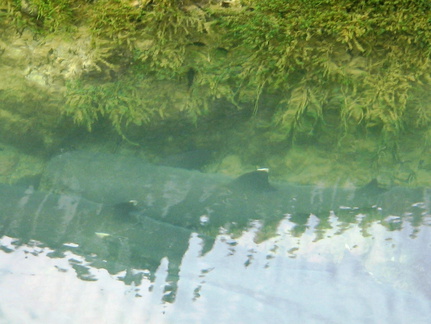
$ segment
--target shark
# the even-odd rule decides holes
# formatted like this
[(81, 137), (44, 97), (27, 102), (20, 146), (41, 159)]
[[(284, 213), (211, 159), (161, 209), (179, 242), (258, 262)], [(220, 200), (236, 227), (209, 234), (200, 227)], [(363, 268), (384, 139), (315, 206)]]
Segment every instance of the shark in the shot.
[(69, 250), (85, 259), (85, 263), (71, 261), (78, 277), (84, 280), (94, 280), (89, 268), (103, 268), (113, 275), (125, 270), (123, 281), (137, 285), (146, 278), (153, 281), (156, 272), (165, 257), (169, 260), (164, 300), (170, 302), (175, 300), (181, 264), (189, 246), (190, 237), (197, 234), (202, 242), (201, 256), (213, 249), (217, 236), (224, 233), (238, 235), (257, 222), (270, 228), (275, 227), (287, 217), (305, 231), (310, 219), (319, 219), (323, 225), (328, 218), (335, 216), (347, 223), (359, 221), (354, 217), (362, 213), (372, 221), (389, 217), (408, 218), (413, 225), (421, 223), (421, 219), (429, 214), (431, 192), (426, 188), (382, 188), (374, 181), (360, 188), (329, 188), (321, 186), (308, 186), (270, 181), (267, 170), (252, 171), (236, 178), (220, 174), (213, 174), (167, 166), (155, 165), (137, 157), (87, 151), (72, 151), (53, 157), (44, 169), (39, 187), (0, 184), (0, 236), (16, 237), (15, 245), (19, 246), (35, 240), (41, 244), (55, 250), (53, 257), (64, 256)]
[(125, 218), (138, 218), (147, 217), (176, 226), (198, 231), (205, 231), (211, 228), (217, 231), (221, 228), (231, 230), (236, 228), (240, 230), (252, 221), (258, 220), (264, 224), (275, 224), (287, 215), (291, 215), (300, 222), (305, 222), (310, 214), (325, 219), (334, 213), (338, 216), (366, 213), (382, 219), (388, 216), (404, 216), (399, 213), (419, 216), (429, 213), (430, 205), (431, 189), (399, 187), (385, 188), (373, 180), (365, 186), (344, 188), (339, 186), (327, 187), (320, 185), (301, 185), (279, 182), (271, 182), (266, 169), (249, 172), (237, 178), (233, 178), (226, 175), (205, 173), (199, 171), (151, 164), (137, 157), (84, 151), (73, 151), (54, 157), (48, 164), (42, 177), (41, 186), (44, 190), (77, 195), (98, 203), (116, 205), (123, 208)]

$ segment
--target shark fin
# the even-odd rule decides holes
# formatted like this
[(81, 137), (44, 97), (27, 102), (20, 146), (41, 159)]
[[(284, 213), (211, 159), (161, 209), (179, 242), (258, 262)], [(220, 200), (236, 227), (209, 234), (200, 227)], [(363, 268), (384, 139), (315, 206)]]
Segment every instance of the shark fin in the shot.
[(357, 189), (356, 192), (357, 194), (362, 195), (368, 197), (372, 197), (379, 196), (389, 190), (385, 187), (380, 184), (376, 178), (375, 178), (370, 181), (370, 182), (363, 186)]
[(237, 190), (249, 191), (258, 192), (263, 192), (274, 191), (275, 189), (269, 182), (268, 169), (258, 169), (258, 170), (246, 173), (242, 175), (237, 178), (230, 184), (230, 188)]

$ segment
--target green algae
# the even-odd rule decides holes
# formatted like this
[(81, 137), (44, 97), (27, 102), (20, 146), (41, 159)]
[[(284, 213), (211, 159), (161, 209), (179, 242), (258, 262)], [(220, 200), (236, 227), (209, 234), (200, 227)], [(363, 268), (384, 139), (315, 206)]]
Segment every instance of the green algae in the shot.
[[(131, 1), (109, 0), (92, 1), (44, 0), (21, 1), (9, 0), (0, 5), (1, 24), (9, 30), (0, 45), (6, 55), (14, 55), (7, 41), (23, 37), (13, 31), (33, 35), (34, 58), (27, 61), (26, 86), (8, 87), (18, 93), (14, 102), (4, 90), (0, 95), (4, 101), (0, 121), (7, 131), (20, 129), (16, 137), (25, 138), (25, 129), (35, 129), (45, 147), (59, 145), (56, 136), (59, 115), (67, 116), (90, 131), (100, 124), (110, 123), (113, 129), (124, 138), (141, 145), (152, 141), (144, 138), (157, 130), (160, 138), (155, 142), (174, 147), (192, 145), (198, 147), (215, 146), (221, 159), (235, 152), (247, 170), (252, 166), (270, 166), (274, 177), (295, 182), (367, 182), (370, 178), (379, 177), (386, 183), (429, 184), (429, 145), (431, 137), (431, 110), (429, 106), (430, 66), (430, 29), (428, 21), (429, 5), (422, 1), (299, 1), (235, 1), (223, 7), (216, 2), (172, 1)], [(173, 140), (166, 126), (180, 124), (185, 135)], [(49, 93), (50, 101), (43, 94), (37, 100), (28, 91)], [(27, 111), (39, 109), (45, 107), (30, 118)], [(65, 40), (69, 45), (52, 41), (55, 37)], [(74, 41), (81, 49), (73, 48)]]

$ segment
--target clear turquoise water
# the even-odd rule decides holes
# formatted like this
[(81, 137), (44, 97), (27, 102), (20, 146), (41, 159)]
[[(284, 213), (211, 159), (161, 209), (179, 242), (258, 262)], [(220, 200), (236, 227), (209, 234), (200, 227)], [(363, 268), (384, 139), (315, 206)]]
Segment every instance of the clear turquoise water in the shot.
[[(138, 158), (126, 156), (73, 152), (52, 159), (45, 169), (40, 188), (0, 185), (0, 322), (9, 323), (322, 323), (428, 323), (431, 313), (431, 276), (428, 270), (431, 265), (430, 194), (428, 190), (396, 188), (383, 193), (370, 190), (371, 197), (355, 197), (354, 189), (291, 186), (283, 183), (272, 183), (276, 190), (269, 192), (254, 191), (247, 187), (229, 187), (230, 177), (151, 165)], [(139, 203), (136, 210), (129, 205), (119, 204), (135, 198)]]

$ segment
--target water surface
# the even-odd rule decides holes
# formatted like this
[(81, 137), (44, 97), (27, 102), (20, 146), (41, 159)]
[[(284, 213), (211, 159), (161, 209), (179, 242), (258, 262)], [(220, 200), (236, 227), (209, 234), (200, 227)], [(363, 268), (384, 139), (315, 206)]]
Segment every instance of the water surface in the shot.
[[(357, 192), (351, 189), (296, 186), (273, 184), (278, 189), (270, 193), (228, 186), (232, 179), (215, 174), (209, 175), (195, 171), (154, 166), (135, 158), (75, 153), (67, 153), (53, 159), (46, 169), (40, 188), (0, 185), (0, 246), (0, 320), (6, 323), (301, 323), (428, 323), (431, 313), (430, 236), (429, 192), (425, 189), (394, 188), (383, 194), (370, 191), (378, 197), (376, 205), (369, 202), (369, 197), (350, 198)], [(139, 200), (139, 209), (134, 209), (117, 203), (127, 202), (127, 198)]]

